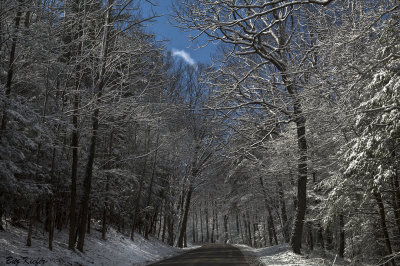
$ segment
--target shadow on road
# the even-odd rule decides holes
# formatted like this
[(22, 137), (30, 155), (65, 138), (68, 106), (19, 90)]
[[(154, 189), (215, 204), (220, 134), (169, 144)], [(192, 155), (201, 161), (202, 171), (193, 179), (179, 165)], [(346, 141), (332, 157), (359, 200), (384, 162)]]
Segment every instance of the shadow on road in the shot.
[(173, 266), (174, 265), (203, 266), (234, 265), (243, 266), (248, 265), (244, 256), (241, 251), (237, 248), (233, 246), (229, 245), (217, 244), (209, 244), (183, 254), (151, 265)]

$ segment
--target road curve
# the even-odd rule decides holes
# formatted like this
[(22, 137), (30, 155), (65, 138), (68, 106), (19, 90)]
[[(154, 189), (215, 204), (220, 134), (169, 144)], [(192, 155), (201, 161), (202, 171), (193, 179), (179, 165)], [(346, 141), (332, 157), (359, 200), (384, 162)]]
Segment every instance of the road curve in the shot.
[(235, 265), (242, 266), (249, 265), (246, 261), (245, 257), (239, 249), (235, 247), (230, 245), (216, 244), (209, 244), (196, 249), (192, 250), (181, 255), (171, 258), (165, 260), (151, 265), (158, 266), (156, 265), (163, 266), (204, 266)]

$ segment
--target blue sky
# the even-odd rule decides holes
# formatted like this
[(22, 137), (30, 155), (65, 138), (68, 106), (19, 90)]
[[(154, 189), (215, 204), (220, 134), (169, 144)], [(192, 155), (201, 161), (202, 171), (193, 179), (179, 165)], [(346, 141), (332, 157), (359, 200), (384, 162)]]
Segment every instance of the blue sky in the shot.
[[(191, 35), (195, 35), (195, 32), (185, 32), (180, 29), (173, 26), (170, 22), (173, 22), (172, 13), (172, 0), (155, 0), (154, 2), (158, 6), (152, 6), (144, 1), (142, 8), (144, 16), (151, 13), (151, 9), (157, 14), (161, 16), (153, 22), (147, 24), (148, 31), (155, 33), (158, 40), (167, 40), (167, 49), (172, 52), (175, 56), (185, 60), (188, 64), (207, 63), (211, 62), (210, 56), (214, 53), (215, 45), (211, 44), (203, 48), (198, 48), (198, 43), (191, 43), (189, 36)], [(201, 43), (201, 45), (205, 43), (203, 38)]]

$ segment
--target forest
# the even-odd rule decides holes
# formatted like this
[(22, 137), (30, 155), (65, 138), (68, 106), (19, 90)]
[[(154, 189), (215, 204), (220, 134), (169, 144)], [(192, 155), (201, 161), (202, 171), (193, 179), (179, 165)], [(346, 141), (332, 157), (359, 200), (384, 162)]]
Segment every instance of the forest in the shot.
[(53, 238), (63, 230), (68, 232), (67, 248), (85, 252), (85, 240), (92, 230), (98, 230), (105, 241), (111, 227), (135, 241), (135, 232), (146, 238), (152, 236), (169, 245), (182, 248), (191, 243), (236, 243), (258, 248), (286, 243), (298, 254), (321, 250), (349, 260), (352, 264), (397, 265), (400, 261), (400, 0), (173, 0), (171, 22), (178, 28), (194, 32), (193, 41), (202, 40), (200, 46), (214, 43), (217, 47), (210, 64), (191, 65), (176, 59), (145, 25), (152, 22), (157, 14), (146, 16), (140, 9), (144, 3), (157, 5), (158, 0), (0, 0), (0, 231), (7, 231), (10, 225), (26, 229), (26, 247), (36, 245), (31, 233), (37, 228), (43, 228), (47, 235), (48, 249), (53, 250)]

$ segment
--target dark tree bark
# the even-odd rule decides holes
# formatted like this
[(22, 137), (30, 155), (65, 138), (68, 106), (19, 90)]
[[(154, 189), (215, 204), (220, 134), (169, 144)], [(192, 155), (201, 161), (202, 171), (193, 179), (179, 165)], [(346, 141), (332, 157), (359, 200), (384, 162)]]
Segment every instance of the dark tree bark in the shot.
[(195, 219), (195, 212), (192, 216), (192, 240), (194, 244), (196, 241), (196, 234)]
[(190, 206), (191, 196), (192, 196), (193, 188), (191, 184), (189, 184), (188, 193), (187, 191), (186, 197), (184, 211), (182, 221), (178, 238), (177, 247), (178, 247), (182, 248), (183, 246), (184, 235), (186, 234), (187, 223)]
[(309, 247), (311, 251), (314, 250), (314, 246), (313, 231), (313, 226), (312, 222), (307, 222), (308, 237), (307, 239)]
[(240, 235), (239, 218), (239, 216), (240, 215), (236, 214), (236, 227), (237, 235)]
[(163, 225), (162, 234), (161, 241), (164, 242), (165, 240), (167, 225), (167, 219), (168, 215), (165, 211), (164, 214), (163, 221)]
[(201, 239), (201, 243), (204, 243), (204, 239), (203, 224), (202, 214), (201, 205), (199, 208), (200, 227)]
[(5, 230), (3, 226), (3, 217), (4, 213), (3, 204), (0, 200), (0, 231), (4, 231)]
[(209, 224), (208, 209), (206, 205), (205, 208), (205, 214), (206, 230), (206, 235), (205, 242), (209, 243), (210, 240), (209, 235)]
[(169, 215), (168, 222), (168, 244), (171, 246), (175, 245), (174, 244), (174, 221), (172, 215)]
[(338, 253), (339, 257), (344, 258), (345, 242), (345, 237), (344, 222), (344, 218), (343, 214), (340, 214), (339, 217), (339, 224), (340, 232), (339, 247), (339, 251)]
[[(107, 223), (107, 219), (108, 199), (108, 193), (110, 189), (110, 178), (107, 174), (106, 179), (105, 196), (103, 208), (102, 227), (102, 240), (106, 240)], [(109, 139), (108, 148), (108, 157), (107, 162), (105, 165), (106, 168), (111, 168), (110, 161), (112, 156), (113, 142), (113, 130), (111, 130)]]
[[(154, 155), (153, 161), (152, 172), (150, 180), (150, 182), (148, 190), (148, 195), (146, 203), (146, 206), (151, 206), (151, 196), (153, 192), (153, 185), (155, 176), (157, 161), (158, 150), (159, 138), (159, 131), (158, 131), (155, 145), (156, 149)], [(147, 213), (146, 216), (145, 223), (146, 221), (145, 237), (147, 240), (150, 230), (150, 220), (149, 222), (150, 217), (150, 213)]]
[[(79, 153), (79, 131), (78, 127), (80, 95), (79, 91), (80, 89), (81, 78), (80, 74), (81, 68), (80, 64), (78, 63), (75, 69), (75, 89), (73, 101), (73, 106), (72, 123), (73, 127), (71, 143), (72, 151), (71, 183), (70, 190), (70, 198), (69, 221), (69, 233), (68, 248), (74, 251), (75, 247), (76, 237), (75, 238), (76, 230), (76, 218), (77, 186), (78, 159)], [(79, 30), (78, 34), (77, 39), (83, 35), (81, 25), (79, 25)], [(78, 56), (81, 52), (82, 48), (82, 41), (77, 49)]]
[(289, 94), (293, 97), (294, 103), (294, 109), (295, 121), (297, 129), (297, 139), (299, 152), (298, 167), (297, 197), (297, 206), (295, 215), (293, 223), (293, 226), (290, 243), (294, 252), (300, 255), (301, 251), (301, 244), (304, 222), (305, 215), (306, 211), (307, 183), (307, 151), (306, 130), (305, 126), (306, 120), (302, 112), (300, 101), (298, 99), (294, 89), (288, 86), (288, 90)]
[(268, 200), (268, 196), (266, 191), (262, 177), (260, 175), (259, 179), (263, 194), (266, 208), (268, 212), (268, 221), (267, 219), (270, 242), (271, 246), (272, 244), (272, 237), (274, 238), (275, 244), (276, 245), (278, 245), (278, 242), (275, 227), (274, 223), (273, 218), (272, 210)]
[[(147, 159), (145, 159), (143, 167), (142, 174), (139, 178), (139, 188), (138, 193), (135, 200), (135, 205), (132, 223), (131, 232), (131, 239), (133, 242), (134, 238), (134, 233), (136, 229), (138, 221), (139, 215), (139, 211), (141, 199), (141, 196), (143, 188), (144, 180), (147, 170)], [(146, 145), (145, 149), (146, 153), (148, 153), (150, 144), (150, 126), (148, 126), (146, 130)]]
[[(20, 6), (18, 8), (15, 19), (15, 30), (12, 38), (12, 42), (10, 51), (8, 69), (7, 73), (7, 77), (5, 91), (6, 101), (3, 106), (0, 136), (0, 142), (1, 142), (4, 135), (5, 135), (7, 124), (7, 108), (8, 102), (7, 102), (10, 98), (12, 86), (14, 71), (15, 56), (17, 44), (18, 42), (18, 35), (22, 13), (20, 10)], [(23, 1), (19, 0), (20, 4)]]
[(35, 205), (37, 206), (37, 202), (36, 204), (31, 205), (31, 210), (29, 210), (29, 223), (27, 237), (26, 246), (30, 247), (32, 244), (32, 239), (33, 225), (35, 217), (34, 211), (35, 209)]
[(279, 198), (282, 221), (283, 226), (282, 231), (285, 242), (288, 243), (290, 240), (289, 229), (288, 231), (289, 227), (287, 216), (286, 208), (285, 197), (282, 182), (280, 181), (278, 181)]
[(326, 247), (327, 250), (332, 250), (333, 248), (333, 234), (331, 229), (329, 225), (328, 225), (325, 231)]
[(87, 221), (87, 226), (86, 230), (87, 234), (90, 234), (91, 228), (91, 209), (90, 206), (88, 210)]
[(49, 243), (48, 241), (49, 246), (49, 250), (53, 250), (53, 246), (54, 230), (54, 225), (53, 210), (54, 206), (53, 201), (54, 203), (53, 198), (50, 198), (48, 204), (51, 206), (48, 206), (49, 210), (47, 219), (48, 221)]
[(215, 216), (216, 232), (216, 238), (215, 236), (216, 242), (218, 242), (219, 238), (219, 230), (218, 217), (218, 213), (216, 203), (215, 201), (214, 206), (215, 212)]
[[(386, 223), (386, 216), (384, 204), (383, 202), (381, 193), (375, 191), (374, 194), (378, 207), (380, 219), (381, 227), (385, 241), (386, 248), (387, 250), (387, 255), (392, 257), (393, 253), (390, 238)], [(396, 264), (393, 258), (387, 263), (393, 266), (397, 265)]]
[(215, 227), (215, 220), (214, 209), (212, 209), (212, 224), (211, 233), (211, 237), (210, 239), (211, 243), (215, 243), (214, 237)]
[[(393, 199), (393, 205), (395, 220), (398, 232), (400, 235), (400, 193), (399, 176), (397, 166), (395, 166), (395, 174), (392, 178), (392, 183), (393, 191), (392, 195)], [(392, 157), (396, 158), (395, 154), (393, 151)]]
[[(245, 245), (245, 236), (243, 232), (243, 226), (241, 225), (245, 222), (244, 221), (243, 219), (243, 223), (241, 221), (239, 216), (239, 225), (240, 233), (243, 245), (244, 243)], [(244, 215), (243, 216), (244, 218)]]
[(91, 135), (89, 152), (84, 181), (83, 188), (83, 193), (81, 206), (80, 213), (79, 236), (77, 246), (78, 250), (83, 251), (84, 241), (85, 237), (88, 212), (91, 188), (92, 175), (93, 167), (95, 157), (95, 153), (98, 131), (99, 123), (98, 116), (99, 118), (100, 98), (101, 100), (104, 84), (105, 86), (104, 76), (106, 69), (106, 60), (108, 56), (109, 30), (111, 22), (111, 13), (113, 2), (113, 0), (107, 0), (107, 9), (105, 21), (104, 26), (104, 30), (102, 44), (102, 48), (100, 62), (100, 71), (98, 79), (96, 83), (97, 93), (96, 98), (96, 106), (92, 116), (92, 135)]
[(323, 234), (323, 229), (321, 224), (318, 224), (318, 240), (322, 249), (325, 249), (325, 244)]
[(229, 219), (228, 215), (224, 215), (224, 243), (227, 244), (229, 239), (228, 228), (228, 219)]

